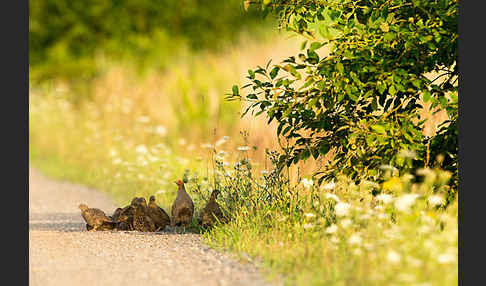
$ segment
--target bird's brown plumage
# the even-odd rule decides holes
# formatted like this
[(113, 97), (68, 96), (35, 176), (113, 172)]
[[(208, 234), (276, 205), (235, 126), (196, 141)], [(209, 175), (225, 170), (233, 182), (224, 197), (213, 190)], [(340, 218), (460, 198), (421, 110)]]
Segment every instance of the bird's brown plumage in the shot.
[(191, 223), (194, 212), (194, 205), (192, 200), (185, 190), (184, 184), (180, 179), (176, 183), (178, 186), (178, 191), (177, 196), (172, 206), (171, 211), (171, 226), (183, 226), (187, 227)]
[(207, 227), (213, 225), (216, 221), (217, 220), (221, 222), (226, 222), (226, 219), (219, 205), (216, 201), (216, 199), (219, 193), (219, 190), (214, 189), (212, 193), (208, 202), (205, 207), (201, 212), (199, 220), (199, 224), (204, 227)]
[(95, 208), (90, 208), (85, 204), (80, 204), (79, 207), (81, 211), (81, 214), (86, 223), (90, 226), (91, 226), (93, 231), (100, 230), (113, 229), (115, 225), (115, 224), (112, 219), (106, 216), (106, 215), (102, 210)]
[(117, 229), (122, 230), (133, 230), (133, 219), (135, 212), (135, 208), (131, 205), (127, 205), (129, 206), (124, 207), (120, 213), (120, 214), (117, 219)]
[(156, 229), (155, 225), (153, 221), (148, 214), (147, 209), (147, 204), (145, 198), (138, 198), (140, 199), (134, 201), (132, 205), (135, 209), (135, 213), (133, 217), (133, 226), (134, 230), (140, 231), (143, 232), (154, 232)]
[(155, 203), (155, 197), (151, 196), (149, 200), (149, 202), (147, 210), (148, 214), (153, 221), (155, 225), (157, 230), (164, 230), (166, 226), (170, 224), (170, 218), (166, 212), (160, 207)]
[(117, 222), (119, 216), (123, 210), (122, 208), (117, 208), (112, 215), (112, 217), (111, 215), (113, 221)]

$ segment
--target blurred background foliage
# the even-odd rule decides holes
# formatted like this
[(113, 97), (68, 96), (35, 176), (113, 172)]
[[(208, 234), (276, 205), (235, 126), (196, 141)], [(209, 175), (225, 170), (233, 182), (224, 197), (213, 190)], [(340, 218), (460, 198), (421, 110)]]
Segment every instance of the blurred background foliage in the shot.
[(122, 0), (118, 1), (103, 0), (70, 1), (66, 0), (29, 0), (29, 56), (30, 78), (39, 81), (56, 78), (79, 79), (92, 79), (102, 71), (102, 59), (117, 60), (128, 60), (143, 72), (148, 66), (163, 69), (170, 67), (171, 58), (197, 51), (205, 50), (218, 51), (229, 45), (236, 44), (242, 31), (251, 32), (253, 36), (257, 36), (259, 30), (273, 20), (262, 21), (261, 12), (257, 9), (244, 10), (242, 1), (236, 0), (216, 0), (212, 1), (192, 0)]

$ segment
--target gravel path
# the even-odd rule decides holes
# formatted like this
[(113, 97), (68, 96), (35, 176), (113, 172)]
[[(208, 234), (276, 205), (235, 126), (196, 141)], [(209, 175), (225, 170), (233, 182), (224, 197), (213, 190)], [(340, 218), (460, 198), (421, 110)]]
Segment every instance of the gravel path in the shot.
[(53, 181), (41, 175), (35, 170), (29, 168), (29, 285), (36, 285), (172, 285), (267, 285), (253, 265), (236, 261), (228, 254), (218, 252), (203, 244), (198, 234), (174, 234), (169, 232), (151, 233), (127, 232), (87, 232), (78, 208), (79, 202), (85, 202), (88, 206), (99, 208), (110, 214), (117, 206), (103, 193), (70, 183)]

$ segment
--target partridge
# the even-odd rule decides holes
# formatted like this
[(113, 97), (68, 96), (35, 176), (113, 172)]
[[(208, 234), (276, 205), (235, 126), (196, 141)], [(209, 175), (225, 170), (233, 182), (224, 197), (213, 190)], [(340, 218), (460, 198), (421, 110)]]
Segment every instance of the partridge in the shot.
[(140, 199), (136, 200), (132, 206), (135, 208), (135, 213), (133, 217), (133, 226), (134, 230), (140, 231), (143, 232), (154, 232), (156, 229), (155, 225), (151, 218), (148, 216), (147, 211), (147, 207), (146, 200), (143, 198), (138, 198)]
[(111, 215), (112, 220), (116, 222), (117, 221), (119, 216), (123, 210), (122, 208), (117, 208), (114, 212), (112, 216)]
[[(112, 219), (106, 216), (106, 215), (102, 210), (94, 208), (90, 208), (85, 204), (81, 204), (80, 203), (79, 208), (81, 210), (81, 214), (86, 223), (92, 228), (91, 230), (95, 231), (99, 229), (100, 230), (113, 229), (115, 225), (115, 224)], [(87, 228), (88, 230), (88, 225)]]
[(129, 206), (124, 207), (121, 212), (117, 219), (117, 229), (122, 230), (133, 230), (133, 219), (135, 212), (135, 208), (131, 205), (127, 205)]
[(220, 192), (218, 192), (220, 191), (215, 189), (212, 193), (208, 202), (205, 207), (201, 212), (199, 220), (199, 224), (204, 227), (212, 226), (216, 221), (225, 222), (226, 222), (226, 218), (221, 210), (219, 205), (216, 201), (216, 199)]
[(162, 230), (164, 230), (166, 226), (170, 224), (170, 218), (166, 212), (160, 207), (155, 203), (155, 198), (153, 195), (149, 198), (149, 202), (147, 210), (148, 214), (153, 221), (156, 227), (157, 231)]
[(192, 200), (187, 193), (185, 189), (184, 183), (180, 180), (175, 182), (178, 186), (178, 191), (177, 196), (172, 206), (171, 211), (171, 226), (181, 226), (187, 227), (191, 223), (194, 212), (194, 205)]

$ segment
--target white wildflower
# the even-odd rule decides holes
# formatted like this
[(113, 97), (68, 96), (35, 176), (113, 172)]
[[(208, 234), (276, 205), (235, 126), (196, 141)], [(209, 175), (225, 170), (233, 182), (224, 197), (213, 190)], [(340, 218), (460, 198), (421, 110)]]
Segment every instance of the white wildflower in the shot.
[(266, 175), (270, 173), (266, 170), (262, 170), (261, 173), (261, 174)]
[(242, 146), (235, 148), (239, 151), (247, 151), (251, 148), (248, 146)]
[(348, 243), (352, 245), (360, 245), (362, 241), (362, 239), (360, 235), (358, 234), (354, 234), (348, 239)]
[(313, 227), (314, 225), (311, 223), (307, 223), (303, 225), (304, 229), (309, 229)]
[(430, 204), (435, 206), (444, 204), (444, 200), (441, 196), (435, 195), (433, 195), (428, 198), (428, 201)]
[(348, 219), (345, 219), (341, 221), (340, 224), (343, 228), (346, 228), (350, 226), (351, 224), (352, 226), (352, 220)]
[(398, 155), (405, 158), (415, 159), (417, 155), (415, 151), (411, 150), (402, 149), (402, 151), (401, 149)]
[(391, 195), (387, 194), (380, 194), (376, 196), (376, 199), (379, 201), (383, 202), (385, 204), (391, 203), (393, 201), (393, 197)]
[(186, 140), (184, 138), (180, 138), (182, 139), (179, 139), (178, 143), (183, 146), (186, 144)]
[(453, 263), (455, 260), (455, 256), (449, 253), (443, 253), (445, 254), (440, 254), (437, 258), (438, 263), (440, 264), (444, 264)]
[(394, 173), (394, 172), (398, 172), (398, 169), (396, 167), (389, 165), (384, 164), (384, 165), (379, 166), (379, 167), (381, 170), (385, 170), (386, 172), (386, 170), (390, 171)]
[(401, 196), (396, 199), (394, 204), (397, 210), (404, 212), (408, 211), (415, 201), (419, 196), (418, 194), (406, 194)]
[(387, 260), (392, 263), (396, 263), (400, 262), (401, 258), (400, 254), (392, 250), (389, 250), (387, 256)]
[(339, 241), (339, 239), (337, 237), (333, 236), (334, 237), (331, 237), (330, 241), (333, 243), (337, 244)]
[(326, 193), (325, 195), (326, 199), (331, 199), (335, 201), (336, 202), (340, 202), (339, 197), (337, 195), (330, 193)]
[(334, 189), (336, 184), (334, 182), (330, 182), (328, 183), (327, 183), (321, 186), (320, 189), (326, 191), (328, 191)]
[(325, 232), (329, 234), (332, 234), (337, 232), (338, 227), (334, 224), (332, 224), (332, 225), (326, 228)]
[(378, 210), (382, 210), (385, 208), (381, 205), (378, 205), (374, 207), (374, 210), (380, 211)]
[(303, 180), (301, 181), (304, 187), (304, 188), (308, 189), (312, 187), (313, 185), (313, 180), (311, 179), (303, 178), (305, 179), (301, 179)]
[(138, 174), (138, 178), (141, 180), (142, 180), (146, 177), (142, 174)]
[(350, 205), (351, 204), (340, 202), (336, 204), (335, 209), (336, 216), (345, 216), (349, 213)]
[(165, 136), (167, 134), (167, 130), (164, 126), (160, 125), (159, 125), (155, 127), (154, 132), (157, 134), (161, 136)]
[(146, 146), (144, 145), (138, 145), (136, 148), (136, 152), (140, 154), (144, 154), (148, 153), (148, 150)]
[(161, 194), (166, 192), (167, 191), (162, 189), (160, 190), (159, 190), (155, 193), (157, 194)]
[(303, 215), (307, 218), (311, 218), (315, 217), (315, 214), (313, 213), (306, 213)]
[(114, 149), (110, 149), (110, 156), (113, 157), (117, 155), (118, 154), (116, 150)]
[(122, 161), (120, 158), (116, 158), (113, 160), (113, 164), (116, 165), (120, 164)]

